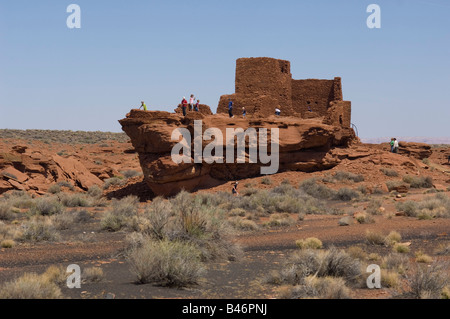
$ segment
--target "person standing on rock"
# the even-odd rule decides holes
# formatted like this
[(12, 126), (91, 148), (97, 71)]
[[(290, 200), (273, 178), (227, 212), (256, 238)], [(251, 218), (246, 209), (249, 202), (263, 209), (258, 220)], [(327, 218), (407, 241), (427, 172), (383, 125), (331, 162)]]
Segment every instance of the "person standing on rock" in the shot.
[(393, 154), (394, 150), (394, 138), (391, 138), (391, 140), (389, 144), (390, 144), (390, 150)]
[(394, 138), (393, 151), (394, 153), (398, 153), (399, 145), (399, 144), (396, 138)]
[(141, 107), (140, 105), (139, 109), (143, 108), (144, 111), (147, 111), (147, 107), (145, 103), (143, 102), (145, 101), (141, 101)]
[(181, 104), (183, 115), (183, 116), (187, 116), (186, 115), (187, 101), (185, 97), (183, 97)]
[(244, 118), (246, 118), (246, 110), (244, 105), (242, 108), (243, 119)]
[(237, 192), (238, 181), (236, 181), (233, 185), (232, 190), (232, 194), (236, 196), (239, 195), (238, 190)]
[(281, 112), (279, 108), (276, 108), (275, 110), (275, 114), (276, 116), (280, 116)]
[(228, 109), (229, 117), (232, 118), (234, 117), (232, 112), (233, 110), (233, 103), (231, 99), (229, 99)]
[(195, 98), (193, 94), (190, 95), (189, 107), (189, 111), (192, 111), (193, 110)]
[(194, 107), (194, 111), (199, 112), (199, 102), (201, 101), (197, 100), (197, 102)]

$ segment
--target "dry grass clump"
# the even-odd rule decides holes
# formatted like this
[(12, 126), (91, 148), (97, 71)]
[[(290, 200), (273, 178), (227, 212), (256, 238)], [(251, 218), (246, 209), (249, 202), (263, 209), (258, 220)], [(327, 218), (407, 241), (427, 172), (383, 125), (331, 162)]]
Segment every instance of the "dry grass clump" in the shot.
[(83, 269), (81, 276), (83, 284), (84, 283), (96, 283), (101, 282), (104, 278), (104, 273), (102, 268), (98, 267), (90, 267)]
[(399, 253), (405, 253), (405, 254), (410, 252), (410, 249), (408, 245), (400, 243), (395, 243), (393, 246), (393, 251)]
[(401, 236), (398, 232), (394, 231), (391, 231), (388, 235), (384, 235), (380, 232), (372, 231), (367, 229), (366, 234), (366, 239), (369, 244), (375, 245), (379, 245), (392, 246), (400, 242), (401, 240)]
[(297, 240), (295, 243), (298, 248), (303, 249), (321, 249), (323, 246), (322, 242), (320, 239), (313, 237), (307, 237), (309, 238), (301, 239)]
[(279, 297), (283, 299), (297, 299), (301, 298), (316, 299), (350, 299), (350, 289), (346, 285), (345, 280), (339, 277), (321, 277), (309, 276), (304, 279), (304, 283), (301, 285), (297, 285), (293, 287), (287, 287), (286, 289), (282, 290)]
[(265, 224), (264, 222), (263, 226), (272, 227), (285, 227), (293, 225), (296, 221), (287, 213), (275, 213), (271, 215), (270, 215), (269, 219)]
[(431, 263), (433, 262), (433, 258), (426, 254), (421, 251), (417, 251), (415, 254), (415, 261), (418, 263)]
[(34, 273), (25, 273), (20, 277), (5, 283), (0, 286), (0, 299), (58, 299), (62, 298), (61, 288), (57, 285), (61, 283), (61, 274), (59, 270), (58, 271), (55, 266), (49, 268), (44, 274), (38, 275)]

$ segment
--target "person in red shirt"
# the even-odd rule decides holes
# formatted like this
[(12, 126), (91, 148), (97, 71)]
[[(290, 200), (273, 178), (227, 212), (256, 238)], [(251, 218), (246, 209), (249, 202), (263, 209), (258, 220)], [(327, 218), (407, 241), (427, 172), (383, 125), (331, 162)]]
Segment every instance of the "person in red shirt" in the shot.
[(186, 116), (186, 110), (188, 103), (185, 97), (184, 96), (181, 103), (183, 114), (183, 116)]

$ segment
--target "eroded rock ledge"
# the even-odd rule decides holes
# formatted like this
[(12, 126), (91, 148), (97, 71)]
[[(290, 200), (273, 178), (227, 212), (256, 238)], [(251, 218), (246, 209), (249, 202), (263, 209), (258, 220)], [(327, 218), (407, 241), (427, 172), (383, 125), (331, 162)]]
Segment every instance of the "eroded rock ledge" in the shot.
[[(354, 130), (348, 127), (329, 125), (326, 117), (310, 119), (303, 119), (292, 116), (279, 117), (275, 116), (244, 118), (231, 118), (223, 114), (206, 115), (196, 112), (189, 112), (185, 118), (181, 114), (158, 111), (143, 111), (132, 109), (125, 119), (119, 120), (124, 132), (129, 136), (134, 147), (138, 154), (146, 183), (156, 195), (171, 196), (183, 189), (189, 191), (216, 186), (231, 180), (235, 180), (257, 176), (261, 174), (261, 168), (270, 165), (261, 163), (259, 156), (257, 163), (248, 163), (249, 154), (248, 141), (245, 155), (246, 163), (230, 162), (226, 160), (226, 128), (242, 128), (245, 132), (249, 127), (258, 130), (264, 127), (269, 132), (277, 127), (279, 134), (279, 172), (287, 170), (296, 170), (308, 172), (329, 169), (339, 164), (342, 159), (346, 157), (339, 149), (346, 148), (352, 143), (360, 140), (355, 135)], [(208, 128), (216, 128), (221, 131), (224, 139), (223, 144), (223, 164), (218, 161), (209, 164), (204, 161), (200, 163), (194, 163), (194, 139), (191, 140), (191, 162), (178, 164), (173, 161), (171, 154), (173, 147), (180, 141), (171, 139), (174, 129), (181, 128), (187, 129), (194, 137), (194, 125), (196, 120), (201, 121), (203, 134)], [(202, 150), (209, 144), (212, 140), (202, 140)], [(268, 148), (270, 154), (271, 148), (270, 142)]]

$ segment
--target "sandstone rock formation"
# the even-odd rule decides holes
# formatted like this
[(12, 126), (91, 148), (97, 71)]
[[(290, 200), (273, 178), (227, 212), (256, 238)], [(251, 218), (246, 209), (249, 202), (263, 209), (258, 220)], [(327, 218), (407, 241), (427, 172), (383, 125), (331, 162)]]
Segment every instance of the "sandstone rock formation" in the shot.
[(47, 155), (36, 151), (27, 153), (27, 146), (14, 146), (10, 152), (4, 153), (0, 153), (0, 194), (10, 190), (19, 190), (28, 191), (31, 193), (44, 194), (52, 184), (64, 181), (69, 182), (77, 189), (85, 190), (94, 185), (102, 185), (103, 183), (98, 177), (93, 174), (80, 162), (72, 158), (66, 158), (56, 155)]
[[(346, 147), (356, 138), (353, 130), (347, 127), (327, 125), (316, 119), (301, 119), (294, 117), (281, 117), (271, 116), (264, 118), (245, 119), (241, 118), (230, 118), (224, 114), (208, 115), (191, 112), (185, 117), (181, 115), (166, 112), (131, 110), (127, 117), (119, 121), (123, 129), (131, 139), (133, 145), (138, 153), (145, 180), (153, 192), (157, 195), (173, 195), (183, 189), (190, 190), (211, 187), (232, 180), (261, 175), (261, 167), (268, 166), (259, 161), (255, 163), (249, 163), (249, 150), (248, 139), (246, 143), (246, 163), (237, 163), (236, 157), (231, 163), (223, 159), (223, 163), (194, 162), (194, 139), (191, 140), (191, 163), (174, 163), (171, 154), (172, 150), (179, 140), (171, 141), (172, 134), (176, 128), (185, 128), (194, 136), (194, 121), (201, 121), (202, 126), (201, 131), (203, 135), (208, 128), (215, 128), (223, 132), (220, 144), (223, 148), (223, 156), (226, 157), (226, 128), (242, 128), (245, 132), (248, 128), (267, 129), (277, 128), (279, 132), (279, 171), (286, 170), (293, 170), (312, 171), (330, 168), (340, 163), (339, 157), (332, 152), (335, 147)], [(202, 139), (202, 150), (212, 141)], [(269, 142), (269, 153), (272, 146)]]

